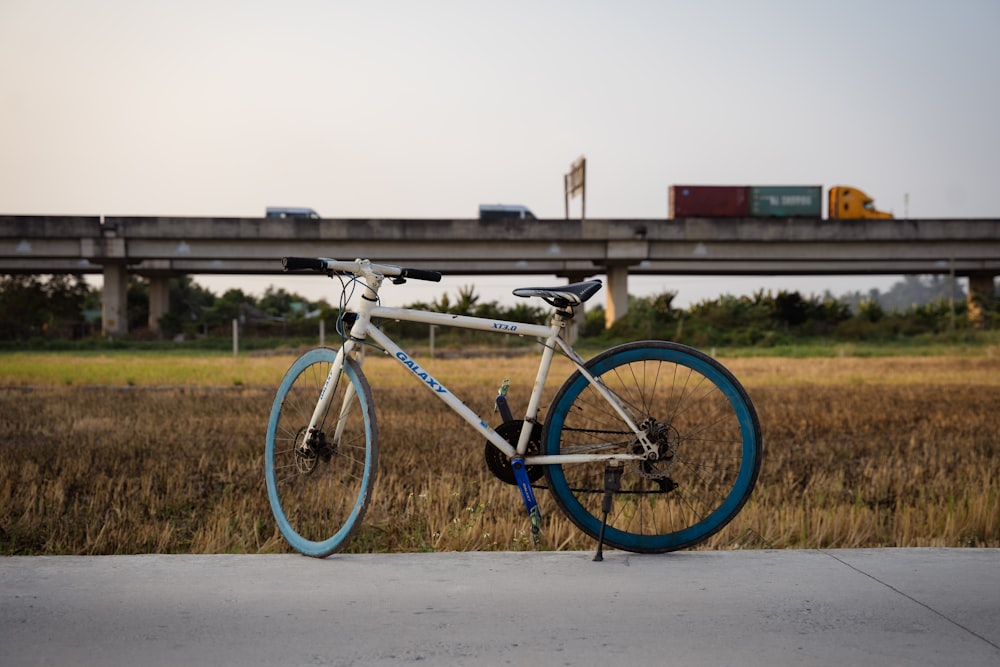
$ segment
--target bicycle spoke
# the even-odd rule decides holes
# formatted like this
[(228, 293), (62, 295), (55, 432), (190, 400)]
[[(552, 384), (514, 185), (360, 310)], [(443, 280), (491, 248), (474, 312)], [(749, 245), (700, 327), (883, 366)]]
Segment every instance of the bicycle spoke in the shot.
[[(751, 491), (759, 465), (759, 427), (751, 404), (733, 377), (712, 359), (682, 346), (660, 341), (619, 346), (587, 363), (588, 369), (639, 424), (642, 438), (626, 430), (619, 414), (579, 373), (570, 378), (553, 401), (545, 437), (546, 454), (564, 454), (593, 452), (644, 455), (651, 451), (656, 457), (626, 462), (615, 496), (615, 509), (608, 517), (607, 544), (635, 551), (664, 551), (690, 546), (706, 538), (731, 520)], [(549, 485), (560, 505), (580, 528), (595, 536), (601, 525), (604, 490), (604, 463), (547, 466)]]
[[(336, 444), (327, 432), (325, 419), (318, 424), (316, 432), (307, 433), (310, 420), (334, 359), (334, 351), (322, 348), (305, 353), (290, 369), (276, 396), (269, 425), (265, 461), (269, 501), (281, 532), (293, 547), (308, 555), (325, 556), (343, 546), (364, 515), (375, 476), (377, 437), (370, 389), (356, 364), (349, 360), (341, 379), (326, 388), (331, 398), (326, 411), (337, 410), (344, 433)], [(351, 397), (345, 402), (346, 387), (351, 387)]]

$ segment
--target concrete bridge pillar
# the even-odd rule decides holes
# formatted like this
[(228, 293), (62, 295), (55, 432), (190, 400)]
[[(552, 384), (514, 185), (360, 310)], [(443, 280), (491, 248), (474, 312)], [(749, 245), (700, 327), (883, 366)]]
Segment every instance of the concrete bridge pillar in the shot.
[(169, 312), (169, 276), (156, 275), (149, 277), (149, 311), (148, 326), (150, 331), (157, 334), (161, 334), (161, 328), (159, 322), (160, 318)]
[(992, 302), (995, 293), (994, 280), (995, 276), (988, 272), (977, 272), (969, 275), (969, 286), (967, 294), (968, 317), (970, 322), (979, 328), (984, 328), (986, 324), (985, 308)]
[(605, 317), (606, 327), (611, 327), (612, 324), (626, 315), (628, 311), (628, 265), (609, 265), (607, 269), (607, 283)]
[(126, 335), (128, 331), (127, 312), (127, 300), (128, 272), (124, 263), (110, 263), (103, 265), (102, 315), (102, 329), (103, 335), (109, 337)]

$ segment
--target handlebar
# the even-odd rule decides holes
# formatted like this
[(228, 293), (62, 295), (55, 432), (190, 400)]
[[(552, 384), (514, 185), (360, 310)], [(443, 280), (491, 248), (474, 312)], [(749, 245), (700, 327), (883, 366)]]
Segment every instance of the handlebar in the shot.
[(443, 276), (440, 272), (421, 269), (371, 263), (367, 260), (358, 259), (350, 262), (324, 258), (283, 257), (282, 264), (286, 272), (304, 270), (310, 270), (324, 272), (330, 271), (363, 275), (366, 269), (375, 273), (389, 277), (411, 278), (424, 281), (439, 282)]
[(323, 259), (315, 258), (287, 257), (281, 259), (284, 272), (304, 270), (326, 271), (326, 263)]
[(400, 275), (405, 278), (410, 278), (432, 282), (440, 282), (442, 278), (441, 272), (412, 268), (401, 268), (401, 272)]

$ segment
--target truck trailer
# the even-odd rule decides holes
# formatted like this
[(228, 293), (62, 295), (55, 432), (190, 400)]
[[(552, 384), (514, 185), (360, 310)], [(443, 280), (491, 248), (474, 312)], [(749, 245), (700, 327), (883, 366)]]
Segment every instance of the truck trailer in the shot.
[[(799, 217), (822, 218), (823, 186), (752, 186), (672, 185), (669, 189), (668, 218), (702, 217), (733, 217), (748, 218), (771, 217)], [(831, 219), (892, 219), (892, 214), (875, 210), (873, 199), (857, 188), (837, 185), (829, 188), (827, 217)]]

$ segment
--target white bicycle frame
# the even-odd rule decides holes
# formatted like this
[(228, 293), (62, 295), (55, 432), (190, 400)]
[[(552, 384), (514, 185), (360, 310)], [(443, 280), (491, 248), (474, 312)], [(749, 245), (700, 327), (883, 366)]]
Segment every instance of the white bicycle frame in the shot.
[[(508, 457), (521, 457), (526, 465), (562, 464), (602, 461), (645, 460), (656, 449), (616, 395), (585, 369), (583, 360), (560, 335), (565, 326), (565, 320), (555, 317), (549, 326), (378, 305), (378, 292), (384, 277), (400, 275), (399, 267), (372, 264), (367, 259), (348, 262), (326, 259), (328, 270), (352, 274), (362, 279), (364, 288), (357, 308), (346, 310), (357, 315), (350, 334), (337, 354), (311, 419), (308, 432), (315, 432), (328, 412), (333, 390), (343, 369), (345, 358), (362, 349), (369, 338), (407, 369), (453, 411)], [(516, 448), (408, 355), (380, 329), (371, 322), (374, 317), (502, 334), (528, 336), (544, 340), (542, 356)], [(537, 421), (539, 407), (556, 346), (567, 355), (577, 369), (622, 418), (632, 431), (643, 448), (643, 453), (526, 455), (533, 426)], [(349, 387), (341, 407), (341, 417), (348, 412), (355, 393)], [(334, 442), (338, 442), (344, 420), (338, 419)]]

